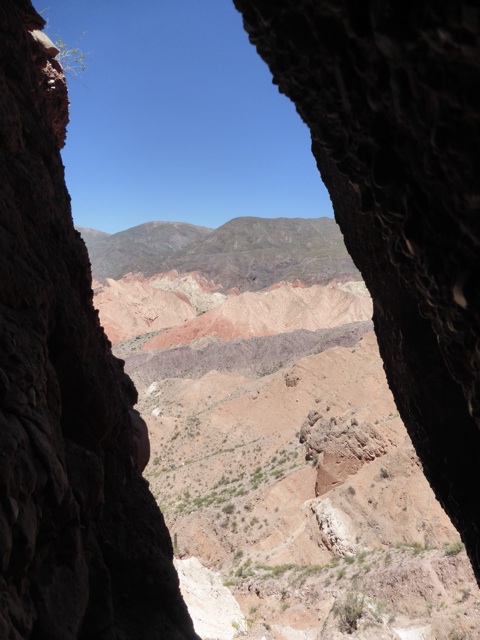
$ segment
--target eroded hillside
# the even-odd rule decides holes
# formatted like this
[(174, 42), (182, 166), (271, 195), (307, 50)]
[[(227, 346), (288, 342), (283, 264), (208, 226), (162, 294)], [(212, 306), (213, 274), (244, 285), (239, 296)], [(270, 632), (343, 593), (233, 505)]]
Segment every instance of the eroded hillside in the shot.
[[(243, 609), (243, 618), (235, 617), (223, 637), (227, 640), (237, 633), (257, 638), (343, 638), (341, 609), (354, 597), (361, 605), (357, 638), (450, 638), (457, 627), (468, 635), (477, 622), (477, 588), (457, 533), (431, 492), (389, 391), (369, 318), (371, 305), (362, 283), (336, 283), (328, 287), (280, 285), (261, 292), (225, 296), (211, 283), (192, 275), (170, 274), (143, 279), (137, 276), (106, 284), (129, 306), (123, 291), (142, 292), (148, 310), (154, 295), (173, 295), (188, 303), (196, 316), (171, 328), (140, 333), (115, 347), (139, 391), (139, 408), (149, 425), (152, 453), (145, 475), (167, 521), (179, 559), (195, 558), (221, 576)], [(198, 603), (210, 601), (202, 590), (213, 578), (178, 563), (185, 573), (185, 597), (195, 611), (202, 630), (212, 615)], [(101, 319), (105, 317), (105, 287), (97, 293)], [(142, 315), (141, 295), (136, 302), (136, 314)], [(193, 587), (190, 570), (202, 584)], [(155, 312), (162, 319), (162, 305)]]

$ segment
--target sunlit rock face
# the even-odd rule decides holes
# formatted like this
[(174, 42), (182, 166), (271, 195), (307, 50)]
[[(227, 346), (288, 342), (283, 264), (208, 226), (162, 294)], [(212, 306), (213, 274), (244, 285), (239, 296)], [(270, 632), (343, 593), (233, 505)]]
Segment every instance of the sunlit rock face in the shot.
[(477, 575), (480, 579), (480, 510), (475, 495), (480, 482), (480, 433), (478, 427), (480, 412), (480, 346), (479, 193), (480, 157), (477, 148), (480, 125), (478, 89), (480, 82), (479, 32), (480, 10), (474, 2), (400, 3), (395, 2), (359, 3), (345, 1), (235, 0), (253, 44), (268, 64), (281, 91), (291, 98), (311, 131), (313, 153), (333, 201), (336, 219), (344, 233), (346, 244), (373, 297), (375, 327), (390, 386), (431, 485), (464, 539)]
[(136, 391), (123, 370), (123, 363), (113, 357), (93, 307), (89, 266), (85, 246), (74, 231), (59, 149), (64, 142), (69, 107), (62, 69), (52, 57), (56, 49), (36, 32), (45, 23), (26, 0), (3, 0), (0, 11), (0, 246), (0, 638), (94, 639), (155, 638), (187, 639), (196, 637), (180, 593), (172, 559), (172, 546), (163, 519), (139, 471), (148, 459), (148, 447), (139, 417), (128, 413), (136, 400)]

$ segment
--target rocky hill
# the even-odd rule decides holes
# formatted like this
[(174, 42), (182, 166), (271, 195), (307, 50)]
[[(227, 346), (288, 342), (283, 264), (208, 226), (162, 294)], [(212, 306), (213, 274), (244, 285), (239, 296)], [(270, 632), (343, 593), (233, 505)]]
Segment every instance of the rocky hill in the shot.
[(118, 279), (130, 272), (141, 272), (145, 277), (173, 270), (183, 273), (197, 272), (202, 276), (216, 283), (225, 292), (232, 288), (242, 291), (257, 291), (283, 280), (291, 282), (298, 280), (308, 284), (359, 279), (359, 274), (345, 248), (341, 234), (334, 220), (330, 218), (306, 219), (266, 219), (243, 217), (232, 220), (215, 230), (178, 223), (148, 223), (92, 242), (91, 231), (84, 237), (89, 250), (93, 273), (98, 278)]
[(190, 247), (180, 255), (169, 256), (166, 262), (169, 267), (182, 271), (198, 270), (203, 275), (222, 284), (225, 289), (236, 287), (241, 291), (262, 289), (282, 280), (293, 281), (297, 279), (308, 284), (328, 282), (335, 279), (351, 280), (358, 279), (358, 272), (344, 246), (343, 238), (334, 220), (330, 218), (308, 219), (266, 219), (243, 217), (232, 220), (213, 232), (200, 243)]
[(145, 388), (160, 378), (182, 378), (199, 379), (211, 371), (226, 372), (234, 372), (259, 377), (293, 364), (301, 358), (324, 351), (335, 346), (353, 347), (362, 335), (372, 330), (372, 321), (351, 323), (332, 328), (310, 331), (302, 329), (282, 334), (245, 339), (223, 340), (211, 337), (169, 349), (144, 350), (143, 345), (150, 339), (151, 334), (135, 338), (115, 346), (115, 353), (125, 361), (129, 374), (134, 376), (141, 388)]

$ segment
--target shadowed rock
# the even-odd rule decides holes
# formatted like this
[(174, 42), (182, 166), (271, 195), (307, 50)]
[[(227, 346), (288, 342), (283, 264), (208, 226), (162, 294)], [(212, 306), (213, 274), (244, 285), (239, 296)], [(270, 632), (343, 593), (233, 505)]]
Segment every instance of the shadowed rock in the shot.
[(45, 25), (28, 0), (4, 0), (0, 10), (0, 185), (0, 508), (0, 637), (15, 640), (32, 637), (52, 640), (87, 639), (169, 638), (178, 640), (197, 638), (179, 591), (170, 538), (162, 516), (139, 472), (147, 459), (145, 426), (138, 430), (128, 414), (137, 398), (136, 389), (123, 371), (123, 362), (113, 357), (93, 307), (88, 258), (84, 244), (73, 227), (59, 148), (63, 147), (69, 105), (61, 66), (50, 56), (56, 52), (36, 31)]

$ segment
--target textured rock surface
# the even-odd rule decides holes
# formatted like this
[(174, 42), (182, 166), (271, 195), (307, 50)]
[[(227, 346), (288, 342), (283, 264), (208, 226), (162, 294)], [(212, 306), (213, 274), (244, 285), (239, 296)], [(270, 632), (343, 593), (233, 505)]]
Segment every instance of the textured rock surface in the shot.
[(308, 1), (282, 0), (272, 3), (261, 0), (235, 0), (251, 39), (273, 72), (275, 84), (293, 100), (312, 133), (312, 149), (333, 201), (336, 219), (344, 233), (346, 244), (373, 297), (375, 327), (390, 386), (431, 484), (465, 541), (476, 575), (480, 579), (480, 512), (475, 492), (480, 480), (480, 432), (476, 423), (480, 415), (480, 339), (478, 329), (480, 311), (478, 249), (480, 243), (478, 179), (480, 160), (476, 145), (479, 135), (479, 8), (474, 2), (356, 3), (345, 0)]
[(29, 32), (44, 25), (27, 0), (5, 0), (0, 6), (0, 271), (0, 637), (15, 640), (26, 638), (70, 639), (195, 638), (194, 630), (180, 594), (172, 559), (172, 546), (162, 516), (137, 469), (146, 463), (146, 441), (141, 426), (133, 424), (128, 411), (136, 400), (135, 388), (123, 371), (122, 362), (113, 357), (94, 310), (86, 249), (73, 227), (59, 150), (64, 141), (68, 107), (64, 78), (58, 63), (51, 59), (41, 40)]

